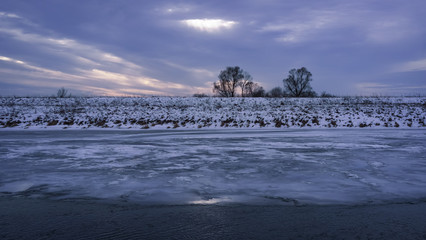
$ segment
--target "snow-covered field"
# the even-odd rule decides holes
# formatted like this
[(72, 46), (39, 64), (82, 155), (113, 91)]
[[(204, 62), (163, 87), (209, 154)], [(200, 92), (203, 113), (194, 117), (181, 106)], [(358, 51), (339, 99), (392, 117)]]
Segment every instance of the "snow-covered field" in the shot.
[(386, 97), (364, 98), (360, 97), (334, 98), (278, 99), (256, 98), (191, 98), (169, 97), (131, 98), (95, 97), (85, 98), (12, 98), (2, 97), (0, 101), (0, 127), (7, 128), (32, 129), (71, 129), (102, 128), (125, 129), (162, 129), (235, 128), (360, 128), (414, 128), (425, 127), (426, 110), (426, 97)]
[(401, 203), (421, 201), (426, 198), (426, 129), (275, 129), (267, 130), (227, 129), (126, 131), (122, 130), (77, 130), (71, 131), (51, 130), (0, 131), (0, 196), (26, 197), (48, 199), (96, 198), (159, 204), (212, 204), (217, 203), (278, 204), (294, 205), (307, 204), (342, 204)]

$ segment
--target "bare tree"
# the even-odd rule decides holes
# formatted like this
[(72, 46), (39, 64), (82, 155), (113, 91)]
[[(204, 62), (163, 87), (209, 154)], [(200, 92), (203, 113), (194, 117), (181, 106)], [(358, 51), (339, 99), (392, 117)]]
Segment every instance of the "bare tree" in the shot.
[(219, 81), (214, 83), (213, 90), (213, 92), (218, 94), (219, 96), (224, 97), (235, 97), (236, 95), (236, 89), (240, 82), (240, 80), (244, 78), (243, 70), (238, 66), (234, 66), (236, 67), (227, 67), (225, 70), (221, 71), (218, 77)]
[(243, 76), (244, 76), (240, 81), (239, 85), (241, 88), (241, 95), (242, 97), (246, 97), (249, 96), (249, 88), (252, 83), (253, 85), (253, 79), (251, 75), (248, 72), (244, 71), (243, 72)]
[(306, 97), (316, 95), (312, 90), (310, 83), (312, 80), (312, 74), (304, 67), (301, 68), (296, 70), (297, 69), (291, 69), (287, 78), (283, 80), (284, 86), (284, 88), (287, 94), (292, 97)]
[(58, 89), (57, 93), (57, 97), (60, 98), (72, 97), (71, 96), (71, 95), (68, 90), (63, 87), (59, 88), (61, 89)]

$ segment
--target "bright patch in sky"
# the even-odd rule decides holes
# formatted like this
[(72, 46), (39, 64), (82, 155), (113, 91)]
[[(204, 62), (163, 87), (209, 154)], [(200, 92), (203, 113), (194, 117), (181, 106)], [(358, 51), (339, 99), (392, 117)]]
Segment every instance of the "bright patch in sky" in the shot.
[(237, 23), (238, 22), (232, 21), (228, 21), (220, 19), (188, 19), (186, 20), (182, 20), (182, 24), (183, 23), (189, 27), (193, 28), (199, 31), (212, 33), (215, 32), (219, 32), (219, 31), (233, 28)]

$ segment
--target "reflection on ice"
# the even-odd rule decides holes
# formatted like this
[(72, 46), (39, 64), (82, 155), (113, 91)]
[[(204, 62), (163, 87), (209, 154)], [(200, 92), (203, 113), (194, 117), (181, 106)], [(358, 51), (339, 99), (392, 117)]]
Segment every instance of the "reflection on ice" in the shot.
[(285, 204), (292, 203), (356, 203), (375, 202), (422, 198), (426, 197), (426, 163), (425, 130), (356, 129), (314, 130), (210, 130), (166, 131), (4, 131), (0, 136), (0, 194), (23, 194), (27, 196), (38, 196), (68, 198), (90, 197), (165, 204), (187, 203), (194, 204), (212, 204), (234, 202), (252, 203), (265, 201)]
[(201, 200), (196, 200), (187, 202), (190, 204), (201, 205), (208, 205), (222, 203), (230, 202), (232, 200), (229, 198), (211, 198), (213, 199)]

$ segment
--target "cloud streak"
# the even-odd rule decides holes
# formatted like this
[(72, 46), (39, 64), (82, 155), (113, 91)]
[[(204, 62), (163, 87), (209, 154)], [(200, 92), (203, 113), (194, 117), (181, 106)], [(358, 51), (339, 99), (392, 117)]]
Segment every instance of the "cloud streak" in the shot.
[(426, 85), (424, 84), (420, 84), (412, 86), (405, 86), (402, 84), (395, 85), (393, 84), (388, 84), (372, 82), (362, 82), (356, 84), (355, 87), (358, 91), (358, 92), (362, 93), (367, 96), (372, 95), (403, 95), (408, 93), (416, 95), (417, 94), (425, 91), (426, 89)]
[(12, 13), (0, 12), (0, 17), (3, 18), (15, 18), (19, 19), (22, 18), (17, 15)]
[[(350, 6), (343, 5), (327, 9), (317, 10), (309, 10), (303, 9), (295, 12), (289, 16), (284, 16), (281, 20), (267, 23), (259, 29), (259, 32), (270, 32), (279, 35), (274, 39), (279, 42), (289, 43), (312, 42), (318, 42), (325, 39), (330, 40), (343, 38), (339, 34), (340, 31), (351, 29), (358, 37), (354, 39), (346, 39), (349, 41), (367, 41), (380, 44), (398, 41), (413, 36), (418, 29), (417, 24), (413, 24), (407, 17), (392, 13), (381, 13), (377, 10), (371, 10), (359, 9), (355, 6), (349, 5)], [(303, 17), (297, 17), (298, 14)]]
[(391, 71), (392, 72), (403, 72), (422, 71), (426, 71), (426, 58), (424, 59), (422, 59), (414, 61), (410, 61), (400, 64), (396, 65)]
[(333, 27), (338, 21), (340, 17), (336, 12), (328, 11), (314, 11), (304, 14), (304, 16), (307, 16), (306, 19), (291, 20), (283, 20), (279, 22), (275, 23), (269, 23), (259, 29), (260, 32), (274, 32), (279, 34), (281, 36), (274, 38), (279, 42), (301, 42), (311, 40), (316, 40), (311, 38), (311, 36), (316, 34), (321, 30)]
[[(27, 84), (31, 82), (31, 78), (35, 78), (39, 81), (44, 78), (47, 79), (58, 79), (57, 84), (50, 84), (51, 87), (69, 86), (81, 92), (92, 94), (92, 89), (96, 94), (104, 95), (146, 94), (165, 95), (172, 95), (178, 93), (185, 93), (195, 92), (200, 89), (193, 86), (165, 81), (150, 77), (143, 73), (145, 68), (137, 64), (109, 52), (102, 51), (95, 46), (81, 43), (75, 39), (46, 36), (36, 33), (31, 33), (26, 30), (14, 27), (0, 26), (0, 33), (7, 35), (20, 42), (24, 42), (36, 48), (41, 49), (45, 54), (62, 59), (66, 59), (75, 64), (66, 72), (55, 70), (55, 64), (50, 64), (50, 67), (42, 67), (17, 59), (6, 56), (0, 56), (0, 61), (14, 64), (22, 69), (7, 70), (3, 69), (3, 73), (13, 74), (20, 77), (21, 82)], [(196, 73), (202, 73), (204, 70), (198, 69), (185, 68), (179, 65), (168, 62), (167, 64), (178, 68), (185, 71)], [(1, 13), (2, 17), (6, 16), (10, 18), (21, 18), (13, 14)], [(28, 78), (24, 81), (21, 77)], [(31, 29), (36, 32), (39, 29)], [(98, 87), (98, 85), (103, 85), (103, 87)], [(101, 90), (105, 92), (101, 94)]]
[(13, 63), (28, 70), (32, 70), (30, 71), (32, 72), (15, 70), (15, 74), (16, 73), (26, 76), (31, 76), (35, 74), (36, 74), (40, 77), (43, 77), (53, 79), (60, 79), (72, 81), (78, 81), (84, 78), (84, 77), (76, 75), (64, 73), (60, 71), (53, 70), (32, 65), (20, 60), (15, 59), (3, 56), (0, 56), (0, 61), (8, 62)]

